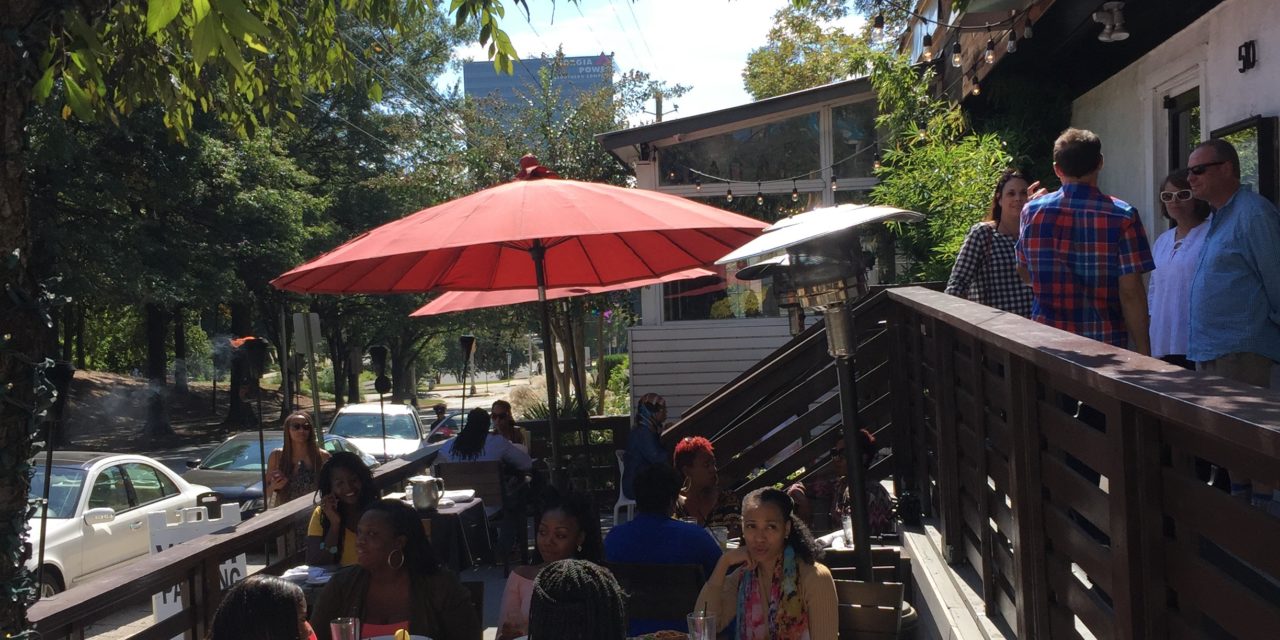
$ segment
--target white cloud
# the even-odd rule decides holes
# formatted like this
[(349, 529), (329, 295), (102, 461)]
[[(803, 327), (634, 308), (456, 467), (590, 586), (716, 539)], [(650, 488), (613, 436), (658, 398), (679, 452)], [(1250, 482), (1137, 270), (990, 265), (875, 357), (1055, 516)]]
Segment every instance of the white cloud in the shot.
[[(741, 76), (749, 51), (764, 44), (775, 12), (787, 4), (788, 0), (582, 0), (576, 7), (570, 0), (530, 1), (531, 17), (527, 22), (521, 10), (510, 8), (502, 24), (522, 58), (533, 58), (562, 46), (566, 55), (575, 56), (613, 52), (618, 70), (639, 69), (657, 80), (694, 87), (689, 93), (673, 102), (680, 109), (669, 117), (689, 116), (739, 105), (751, 101), (744, 89)], [(487, 50), (475, 44), (455, 51), (460, 58), (487, 60)], [(847, 19), (845, 29), (856, 29), (862, 18)], [(441, 87), (455, 83), (457, 76), (441, 80)]]

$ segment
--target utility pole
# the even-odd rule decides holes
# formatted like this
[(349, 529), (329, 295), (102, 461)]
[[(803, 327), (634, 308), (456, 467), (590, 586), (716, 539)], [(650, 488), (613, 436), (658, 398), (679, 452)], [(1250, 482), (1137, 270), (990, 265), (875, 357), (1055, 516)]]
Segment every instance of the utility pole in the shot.
[(656, 122), (662, 122), (663, 114), (663, 92), (659, 90), (654, 91), (655, 108)]

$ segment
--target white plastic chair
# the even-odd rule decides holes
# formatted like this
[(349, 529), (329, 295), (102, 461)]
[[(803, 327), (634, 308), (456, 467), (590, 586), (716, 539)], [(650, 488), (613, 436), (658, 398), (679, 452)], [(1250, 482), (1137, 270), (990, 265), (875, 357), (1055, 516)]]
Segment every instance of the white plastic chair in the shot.
[(616, 450), (616, 456), (618, 461), (619, 475), (619, 492), (617, 501), (614, 507), (614, 527), (621, 523), (619, 516), (620, 512), (625, 509), (627, 513), (626, 521), (630, 521), (634, 516), (636, 503), (634, 499), (627, 498), (623, 493), (622, 486), (622, 479), (625, 469), (625, 464), (624, 460), (625, 450)]

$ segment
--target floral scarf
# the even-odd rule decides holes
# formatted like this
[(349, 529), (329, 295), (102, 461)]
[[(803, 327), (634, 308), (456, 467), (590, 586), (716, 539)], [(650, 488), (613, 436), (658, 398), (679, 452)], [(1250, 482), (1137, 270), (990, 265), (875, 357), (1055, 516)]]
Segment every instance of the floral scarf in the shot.
[(805, 640), (809, 638), (807, 627), (807, 613), (798, 588), (798, 565), (794, 550), (788, 545), (775, 566), (768, 601), (763, 602), (755, 571), (745, 569), (739, 584), (736, 636), (739, 640)]

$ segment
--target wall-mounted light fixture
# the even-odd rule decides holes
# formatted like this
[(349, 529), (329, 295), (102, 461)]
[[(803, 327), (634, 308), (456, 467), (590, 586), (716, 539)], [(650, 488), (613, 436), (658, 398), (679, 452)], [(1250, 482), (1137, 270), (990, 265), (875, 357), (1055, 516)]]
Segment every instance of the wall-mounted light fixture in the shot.
[(1239, 46), (1238, 51), (1238, 59), (1240, 63), (1239, 72), (1244, 73), (1256, 67), (1257, 63), (1256, 41), (1250, 40)]
[(1092, 14), (1093, 20), (1103, 25), (1103, 29), (1098, 36), (1098, 40), (1104, 42), (1118, 42), (1127, 39), (1130, 35), (1124, 25), (1123, 8), (1125, 3), (1118, 1), (1104, 2), (1099, 10)]

